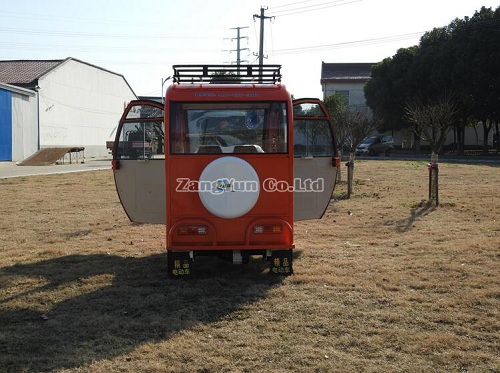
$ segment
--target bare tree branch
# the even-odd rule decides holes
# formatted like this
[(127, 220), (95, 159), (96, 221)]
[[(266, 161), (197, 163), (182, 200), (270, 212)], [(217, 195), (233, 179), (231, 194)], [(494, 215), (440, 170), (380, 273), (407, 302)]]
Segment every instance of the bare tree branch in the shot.
[(446, 135), (450, 131), (454, 118), (458, 111), (457, 107), (452, 95), (448, 94), (442, 96), (434, 102), (424, 104), (421, 99), (416, 99), (406, 104), (406, 117), (414, 126), (416, 132), (420, 134), (422, 140), (429, 142), (432, 153), (439, 153), (446, 139)]

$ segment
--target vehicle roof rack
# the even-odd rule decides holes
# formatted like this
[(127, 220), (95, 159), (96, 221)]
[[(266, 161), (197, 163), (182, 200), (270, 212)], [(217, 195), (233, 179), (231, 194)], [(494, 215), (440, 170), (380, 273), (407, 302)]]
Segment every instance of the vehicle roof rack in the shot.
[(249, 83), (266, 84), (281, 82), (281, 65), (173, 65), (174, 72), (173, 79), (173, 83), (196, 83), (227, 84)]

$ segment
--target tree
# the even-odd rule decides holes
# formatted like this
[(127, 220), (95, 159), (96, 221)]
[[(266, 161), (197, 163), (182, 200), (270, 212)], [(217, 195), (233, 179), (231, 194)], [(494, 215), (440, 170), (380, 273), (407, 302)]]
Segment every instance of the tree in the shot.
[(407, 115), (409, 119), (419, 131), (422, 135), (423, 139), (429, 142), (431, 149), (431, 161), (428, 165), (429, 173), (429, 201), (435, 200), (437, 206), (439, 204), (438, 191), (438, 155), (454, 120), (457, 111), (451, 95), (445, 95), (433, 102), (422, 103), (417, 100), (407, 105)]
[(341, 149), (339, 150), (342, 151), (345, 141), (345, 134), (343, 130), (344, 128), (341, 124), (342, 116), (345, 106), (345, 104), (341, 96), (337, 92), (335, 94), (328, 96), (323, 100), (323, 104), (328, 114), (334, 125), (333, 128), (334, 134), (337, 144), (337, 149)]
[(354, 169), (355, 151), (364, 138), (373, 132), (377, 128), (366, 107), (363, 108), (351, 107), (345, 105), (340, 95), (336, 94), (325, 98), (324, 105), (335, 125), (335, 129), (338, 149), (342, 149), (347, 148), (349, 152), (349, 160), (346, 165), (347, 167), (347, 198), (349, 198), (352, 192)]
[(341, 122), (344, 128), (345, 136), (345, 142), (349, 149), (349, 160), (347, 164), (348, 170), (347, 181), (348, 185), (347, 192), (347, 198), (350, 198), (353, 187), (355, 152), (356, 148), (361, 144), (362, 140), (372, 133), (378, 127), (375, 121), (369, 117), (366, 106), (365, 108), (348, 107), (344, 111), (342, 115), (343, 118)]
[(487, 152), (489, 131), (500, 122), (500, 57), (500, 26), (500, 6), (495, 10), (483, 7), (470, 18), (455, 19), (446, 27), (436, 28), (423, 35), (418, 46), (398, 50), (397, 54), (380, 62), (372, 70), (372, 76), (365, 88), (367, 103), (378, 119), (383, 121), (384, 129), (392, 128), (397, 129), (407, 125), (405, 115), (407, 104), (418, 99), (422, 105), (432, 105), (449, 92), (453, 92), (457, 111), (453, 125), (460, 148), (463, 149), (464, 129), (470, 123), (482, 122), (484, 136), (483, 143)]
[(500, 121), (500, 47), (500, 29), (498, 25), (500, 22), (500, 6), (494, 11), (490, 8), (482, 7), (480, 11), (476, 12), (472, 18), (464, 25), (463, 30), (468, 36), (468, 47), (465, 52), (468, 60), (472, 76), (470, 90), (472, 97), (472, 116), (482, 122), (484, 135), (483, 140), (484, 152), (488, 152), (488, 135), (494, 123)]
[(338, 149), (347, 149), (349, 153), (353, 153), (363, 139), (369, 135), (375, 130), (379, 128), (376, 121), (371, 118), (366, 107), (351, 107), (346, 105), (340, 95), (336, 94), (326, 97), (323, 101), (324, 106), (335, 125), (334, 128)]
[(350, 154), (350, 159), (355, 159), (355, 149), (361, 144), (362, 140), (371, 134), (376, 130), (380, 128), (379, 127), (376, 121), (370, 118), (367, 108), (347, 107), (342, 114), (341, 124), (345, 135), (344, 142), (348, 149)]
[(435, 101), (425, 103), (420, 100), (414, 100), (406, 105), (406, 110), (407, 118), (418, 130), (421, 135), (423, 140), (429, 142), (431, 150), (431, 163), (437, 163), (438, 159), (438, 155), (446, 139), (448, 133), (455, 118), (457, 112), (456, 105), (451, 95), (443, 95)]
[(371, 78), (365, 86), (364, 91), (367, 103), (373, 112), (376, 120), (381, 123), (383, 130), (395, 130), (403, 128), (409, 124), (406, 121), (404, 108), (405, 104), (412, 93), (408, 72), (413, 63), (418, 47), (414, 46), (409, 48), (400, 48), (395, 56), (385, 59), (372, 68)]
[(457, 103), (457, 110), (456, 121), (454, 125), (454, 141), (457, 145), (456, 149), (459, 155), (464, 153), (465, 127), (476, 126), (471, 117), (473, 103), (470, 85), (474, 78), (469, 65), (468, 50), (470, 47), (469, 33), (467, 31), (469, 20), (469, 16), (463, 19), (456, 19), (448, 26), (451, 31), (450, 48), (454, 49), (454, 64), (452, 73), (453, 89)]
[[(411, 48), (399, 50), (395, 56), (386, 59), (372, 69), (372, 78), (365, 87), (365, 94), (368, 105), (379, 119), (385, 121), (384, 126), (394, 126), (396, 121), (404, 117), (412, 124), (416, 139), (426, 139), (431, 147), (429, 190), (431, 192), (432, 174), (435, 178), (437, 205), (437, 166), (438, 154), (443, 145), (450, 128), (454, 125), (460, 146), (463, 151), (464, 128), (469, 122), (482, 123), (484, 136), (483, 140), (484, 152), (488, 152), (488, 135), (494, 124), (497, 129), (497, 138), (500, 138), (498, 131), (500, 119), (500, 6), (494, 11), (490, 8), (482, 7), (473, 17), (453, 20), (447, 27), (435, 28), (421, 37), (419, 45)], [(451, 100), (450, 91), (454, 94)]]
[(241, 78), (233, 72), (229, 72), (222, 70), (218, 71), (217, 71), (212, 74), (212, 78), (210, 80), (210, 84), (228, 84), (239, 83), (241, 82)]
[(348, 170), (348, 191), (347, 196), (349, 199), (352, 189), (352, 184), (354, 165), (355, 151), (364, 138), (369, 135), (379, 127), (376, 121), (372, 119), (368, 112), (368, 108), (350, 107), (346, 105), (342, 97), (338, 93), (324, 98), (323, 104), (334, 124), (335, 137), (337, 141), (337, 149), (347, 149), (349, 153), (349, 161), (347, 162)]

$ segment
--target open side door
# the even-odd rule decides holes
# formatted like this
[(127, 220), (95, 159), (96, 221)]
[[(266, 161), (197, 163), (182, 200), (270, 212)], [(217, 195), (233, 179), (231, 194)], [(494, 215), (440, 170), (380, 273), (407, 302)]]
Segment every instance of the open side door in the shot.
[(331, 122), (320, 100), (316, 99), (299, 99), (293, 101), (294, 117), (294, 207), (294, 221), (321, 218), (328, 207), (336, 182), (338, 168), (340, 164), (334, 138)]
[(166, 220), (165, 179), (164, 112), (163, 105), (155, 101), (137, 100), (131, 102), (126, 108), (119, 123), (113, 148), (113, 169), (116, 188), (122, 205), (130, 220), (134, 222), (164, 224)]

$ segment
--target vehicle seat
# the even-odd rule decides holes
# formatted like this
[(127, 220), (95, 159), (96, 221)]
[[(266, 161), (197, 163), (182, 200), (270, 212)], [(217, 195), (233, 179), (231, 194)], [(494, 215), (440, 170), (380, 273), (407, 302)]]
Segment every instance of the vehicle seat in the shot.
[(196, 152), (197, 153), (207, 153), (212, 154), (217, 153), (222, 153), (222, 150), (220, 146), (218, 145), (202, 145), (200, 146), (199, 146)]
[(233, 153), (259, 153), (259, 151), (255, 145), (235, 145), (234, 148)]

